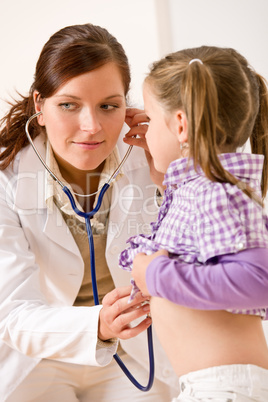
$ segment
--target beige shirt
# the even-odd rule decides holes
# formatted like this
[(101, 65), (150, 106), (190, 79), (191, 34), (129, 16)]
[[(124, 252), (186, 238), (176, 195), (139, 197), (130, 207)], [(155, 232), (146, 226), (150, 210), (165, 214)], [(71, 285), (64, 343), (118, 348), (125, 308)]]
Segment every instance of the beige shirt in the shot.
[[(53, 201), (57, 205), (77, 244), (84, 262), (84, 275), (79, 292), (74, 303), (75, 306), (90, 306), (94, 305), (90, 266), (90, 256), (88, 240), (84, 218), (77, 215), (73, 210), (67, 196), (62, 190), (59, 184), (47, 173), (46, 178), (46, 205), (51, 209)], [(100, 303), (102, 302), (103, 296), (114, 288), (114, 284), (108, 268), (105, 255), (108, 220), (111, 201), (111, 185), (104, 196), (102, 204), (99, 210), (91, 220), (95, 253), (97, 286), (98, 290)], [(99, 190), (115, 170), (119, 163), (119, 157), (117, 147), (106, 160), (100, 177)], [(72, 192), (74, 198), (76, 198), (69, 184), (65, 182), (61, 174), (56, 160), (49, 142), (47, 144), (46, 163), (63, 184), (67, 186)], [(81, 211), (83, 209), (77, 201), (77, 206)], [(117, 176), (115, 180), (124, 174), (120, 172)], [(94, 204), (95, 208), (98, 196), (97, 194)]]

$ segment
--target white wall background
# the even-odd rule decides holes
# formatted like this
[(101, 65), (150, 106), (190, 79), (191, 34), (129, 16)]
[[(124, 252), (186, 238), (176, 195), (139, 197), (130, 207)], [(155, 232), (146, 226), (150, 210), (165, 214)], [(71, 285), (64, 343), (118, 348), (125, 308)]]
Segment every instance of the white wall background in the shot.
[(160, 13), (161, 24), (157, 24), (161, 29), (163, 34), (158, 35), (163, 38), (159, 44), (161, 53), (164, 54), (168, 52), (190, 47), (194, 47), (204, 45), (211, 45), (229, 47), (233, 47), (245, 56), (253, 67), (261, 74), (268, 78), (268, 59), (267, 52), (268, 26), (267, 22), (268, 10), (268, 0), (156, 0), (157, 9), (166, 9)]
[[(258, 72), (268, 78), (268, 61), (267, 50), (268, 28), (268, 0), (75, 0), (44, 0), (40, 2), (33, 0), (0, 0), (0, 118), (7, 107), (4, 100), (14, 96), (16, 90), (23, 94), (27, 93), (32, 82), (36, 62), (43, 45), (52, 34), (64, 26), (89, 22), (106, 27), (123, 44), (130, 61), (132, 72), (132, 81), (131, 98), (134, 103), (142, 103), (142, 98), (141, 88), (144, 76), (150, 63), (169, 52), (183, 48), (199, 46), (204, 44), (231, 47), (235, 48), (243, 54)], [(268, 340), (268, 322), (265, 326)]]
[(243, 54), (256, 69), (260, 73), (268, 78), (268, 58), (266, 54), (266, 40), (268, 36), (268, 26), (267, 22), (268, 8), (268, 0), (76, 0), (45, 0), (41, 3), (34, 0), (0, 0), (0, 117), (6, 108), (4, 100), (14, 95), (16, 90), (24, 94), (28, 91), (32, 81), (36, 62), (43, 45), (54, 32), (67, 25), (91, 22), (107, 28), (123, 44), (130, 61), (132, 72), (132, 80), (131, 99), (137, 103), (142, 103), (142, 93), (141, 89), (144, 76), (151, 62), (171, 51), (187, 47), (192, 47), (205, 44), (234, 47)]
[(169, 0), (171, 22), (173, 34), (172, 39), (172, 45), (173, 49), (203, 45), (204, 44), (229, 47), (233, 47), (244, 55), (257, 71), (268, 78), (268, 61), (267, 50), (268, 26), (267, 22), (268, 6), (268, 0), (196, 0), (184, 1), (184, 5), (181, 0)]
[(4, 100), (14, 95), (16, 90), (26, 95), (32, 83), (36, 62), (44, 44), (53, 33), (65, 26), (90, 22), (107, 28), (123, 45), (130, 61), (132, 73), (132, 83), (131, 98), (138, 103), (142, 103), (141, 86), (148, 64), (159, 57), (157, 35), (156, 14), (154, 0), (76, 0), (45, 0), (41, 2), (34, 0), (0, 0), (0, 117), (7, 108)]

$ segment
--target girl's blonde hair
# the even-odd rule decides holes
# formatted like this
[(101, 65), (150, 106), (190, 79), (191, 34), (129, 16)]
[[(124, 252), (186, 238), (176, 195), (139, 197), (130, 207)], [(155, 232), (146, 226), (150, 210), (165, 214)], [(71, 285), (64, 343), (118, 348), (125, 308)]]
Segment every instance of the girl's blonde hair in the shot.
[[(181, 108), (186, 114), (188, 126), (189, 157), (193, 158), (195, 167), (200, 166), (208, 178), (213, 181), (226, 182), (237, 185), (251, 198), (255, 198), (251, 189), (243, 184), (223, 168), (218, 158), (218, 153), (227, 152), (234, 152), (250, 138), (252, 153), (264, 154), (264, 164), (261, 187), (263, 198), (267, 193), (268, 167), (268, 101), (266, 81), (249, 66), (246, 59), (233, 49), (207, 46), (197, 48), (187, 49), (170, 54), (153, 64), (145, 82), (149, 84), (154, 95), (167, 112), (171, 112)], [(202, 63), (196, 61), (189, 63), (194, 59), (200, 59)]]

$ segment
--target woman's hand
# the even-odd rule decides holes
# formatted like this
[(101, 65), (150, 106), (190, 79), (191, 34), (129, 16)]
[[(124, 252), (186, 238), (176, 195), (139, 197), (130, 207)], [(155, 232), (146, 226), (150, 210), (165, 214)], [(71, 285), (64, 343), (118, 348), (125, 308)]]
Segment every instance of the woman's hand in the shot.
[(130, 145), (138, 146), (149, 152), (149, 151), (145, 137), (148, 127), (149, 120), (147, 116), (143, 110), (135, 108), (126, 108), (126, 116), (125, 120), (126, 124), (130, 127), (130, 131), (125, 135), (124, 142)]
[(147, 143), (146, 138), (146, 134), (148, 127), (149, 120), (147, 116), (143, 110), (135, 108), (128, 108), (126, 111), (126, 116), (125, 121), (130, 128), (130, 131), (125, 135), (124, 142), (130, 145), (137, 146), (143, 148), (147, 159), (150, 170), (150, 175), (153, 182), (162, 190), (164, 190), (163, 184), (164, 177), (163, 173), (159, 172), (155, 169), (153, 159), (150, 153)]
[(133, 261), (133, 263), (132, 276), (135, 281), (136, 284), (141, 291), (143, 295), (147, 295), (148, 296), (150, 295), (146, 284), (146, 272), (147, 268), (151, 261), (158, 257), (159, 256), (163, 255), (168, 256), (168, 251), (164, 250), (160, 250), (150, 255), (147, 255), (143, 253), (138, 253), (135, 257)]
[(105, 295), (102, 302), (103, 307), (100, 311), (99, 320), (99, 327), (98, 336), (100, 340), (106, 340), (112, 338), (128, 339), (136, 336), (148, 328), (151, 324), (151, 318), (147, 317), (135, 327), (131, 327), (131, 322), (138, 318), (147, 315), (150, 311), (150, 307), (148, 303), (144, 304), (149, 298), (145, 297), (139, 292), (131, 303), (128, 303), (131, 291), (131, 286), (123, 287), (117, 288)]

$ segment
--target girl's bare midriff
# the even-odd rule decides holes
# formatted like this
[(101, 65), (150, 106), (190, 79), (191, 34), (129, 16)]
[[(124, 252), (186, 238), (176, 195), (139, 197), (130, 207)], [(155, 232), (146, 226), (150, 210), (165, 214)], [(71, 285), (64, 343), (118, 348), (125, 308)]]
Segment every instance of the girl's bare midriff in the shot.
[(237, 314), (233, 314), (226, 311), (206, 311), (191, 309), (177, 305), (165, 299), (155, 297), (151, 299), (151, 312), (155, 329), (161, 343), (177, 375), (180, 376), (189, 372), (215, 366), (234, 364), (253, 364), (268, 369), (268, 351), (262, 327), (261, 318), (257, 316)]

